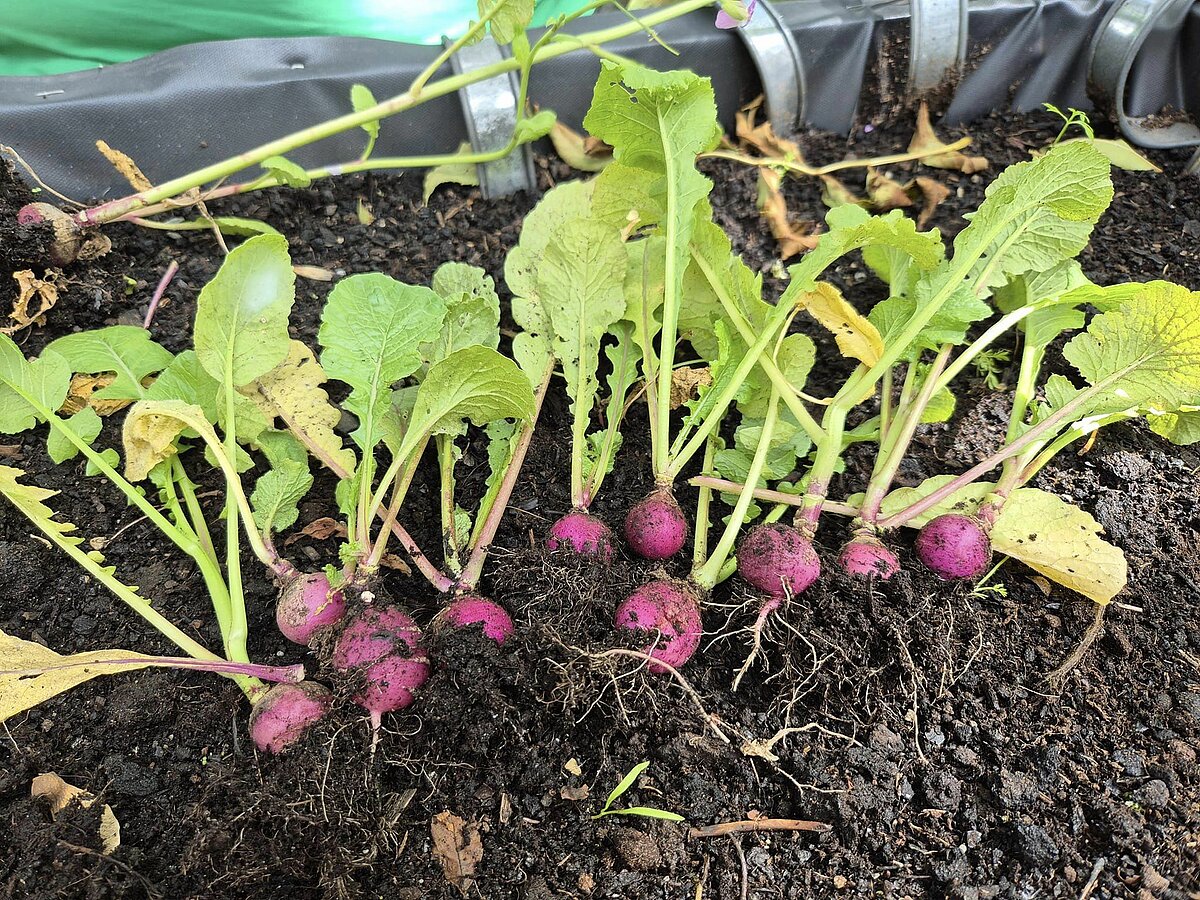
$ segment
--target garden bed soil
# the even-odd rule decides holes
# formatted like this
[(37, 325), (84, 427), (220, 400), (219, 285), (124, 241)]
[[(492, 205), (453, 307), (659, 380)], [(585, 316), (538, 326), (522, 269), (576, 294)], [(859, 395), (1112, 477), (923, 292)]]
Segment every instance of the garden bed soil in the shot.
[[(500, 651), (482, 640), (435, 641), (436, 673), (414, 708), (389, 716), (375, 757), (360, 711), (347, 701), (302, 750), (277, 759), (256, 754), (245, 736), (246, 702), (228, 680), (159, 670), (97, 680), (7, 722), (0, 740), (0, 898), (458, 898), (433, 853), (430, 820), (448, 810), (478, 830), (482, 853), (468, 895), (487, 898), (1008, 897), (1200, 897), (1200, 540), (1200, 459), (1134, 425), (1109, 427), (1085, 454), (1064, 453), (1035, 482), (1091, 511), (1129, 558), (1129, 587), (1105, 616), (1104, 633), (1062, 685), (1046, 681), (1093, 622), (1094, 606), (1009, 561), (981, 588), (937, 582), (914, 561), (910, 535), (898, 536), (906, 571), (889, 583), (863, 587), (829, 573), (771, 626), (764, 655), (735, 694), (729, 685), (747, 653), (752, 598), (736, 585), (721, 588), (704, 614), (711, 639), (684, 672), (695, 696), (667, 677), (646, 676), (631, 659), (589, 657), (612, 646), (612, 606), (648, 569), (627, 559), (597, 570), (538, 552), (537, 536), (569, 506), (567, 401), (557, 386), (550, 394), (483, 585), (517, 618), (519, 638)], [(225, 202), (212, 211), (264, 218), (290, 238), (294, 262), (346, 274), (376, 270), (420, 284), (448, 259), (480, 265), (497, 278), (534, 197), (484, 201), (470, 189), (444, 188), (424, 207), (419, 176), (349, 178)], [(109, 256), (66, 271), (61, 298), (43, 325), (17, 335), (29, 355), (69, 331), (143, 319), (154, 286), (172, 260), (180, 265), (151, 328), (171, 351), (184, 349), (197, 295), (221, 258), (210, 233), (170, 234), (120, 226)], [(0, 502), (0, 629), (65, 652), (110, 647), (169, 653), (167, 643), (41, 540), (8, 504)], [(40, 433), (0, 439), (0, 461), (63, 493), (53, 503), (87, 538), (106, 537), (105, 556), (162, 611), (212, 645), (219, 643), (196, 571), (103, 482), (84, 478), (80, 463), (51, 466)], [(1163, 174), (1114, 172), (1117, 195), (1081, 262), (1098, 283), (1166, 278), (1199, 288), (1200, 180), (1180, 173), (1183, 156), (1166, 153)], [(979, 378), (964, 383), (953, 422), (923, 429), (901, 481), (970, 466), (1003, 436), (1004, 410)], [(1044, 116), (1005, 116), (977, 123), (970, 131), (993, 167), (977, 176), (929, 172), (954, 190), (931, 222), (953, 235), (996, 171), (1049, 141), (1058, 128)], [(712, 201), (735, 246), (777, 293), (775, 243), (755, 211), (756, 174), (726, 163), (704, 165), (717, 184)], [(121, 820), (122, 846), (109, 856), (99, 849), (96, 806), (52, 819), (28, 794), (34, 775), (51, 771), (102, 796)], [(646, 488), (647, 444), (641, 407), (630, 416), (621, 462), (593, 510), (613, 524)], [(910, 132), (902, 125), (844, 138), (809, 135), (801, 143), (813, 163), (904, 149)], [(253, 659), (313, 662), (274, 630), (271, 585), (256, 578), (249, 587)], [(680, 812), (687, 826), (632, 816), (592, 817), (621, 777), (642, 760), (651, 765), (624, 802)], [(688, 828), (761, 816), (816, 820), (828, 831), (689, 837)], [(10, 271), (30, 266), (37, 234), (0, 231), (0, 305), (11, 301)], [(425, 472), (407, 502), (418, 539), (436, 548), (435, 479)], [(419, 579), (391, 572), (384, 587), (426, 623), (438, 599)], [(295, 336), (312, 342), (328, 282), (299, 280)], [(883, 295), (851, 259), (833, 273), (862, 307)], [(307, 566), (333, 561), (337, 542), (301, 536), (286, 552)], [(808, 389), (817, 395), (835, 386), (845, 364), (818, 334), (822, 369)], [(818, 186), (790, 180), (787, 201), (802, 218), (821, 215)], [(298, 530), (335, 510), (324, 479), (302, 506)], [(0, 173), (0, 223), (30, 198), (24, 186)], [(481, 455), (469, 447), (463, 465), (468, 497), (482, 483)], [(834, 496), (857, 488), (870, 461), (852, 457)], [(844, 534), (833, 521), (819, 535), (828, 562)], [(210, 477), (201, 485), (215, 518), (219, 485)], [(568, 173), (543, 160), (542, 187)], [(362, 225), (360, 200), (375, 217)]]

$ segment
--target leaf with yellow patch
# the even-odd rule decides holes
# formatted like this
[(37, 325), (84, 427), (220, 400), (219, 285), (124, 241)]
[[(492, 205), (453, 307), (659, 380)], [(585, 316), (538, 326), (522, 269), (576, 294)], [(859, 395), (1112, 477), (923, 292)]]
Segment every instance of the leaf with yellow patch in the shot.
[(839, 349), (843, 356), (856, 359), (870, 366), (879, 360), (883, 351), (883, 341), (876, 327), (856, 310), (832, 284), (817, 283), (815, 290), (801, 295), (797, 300), (797, 305), (809, 314), (833, 334)]
[(134, 405), (126, 417), (123, 427), (126, 477), (133, 482), (143, 480), (156, 465), (177, 453), (176, 439), (189, 427), (199, 434), (211, 448), (220, 446), (221, 442), (199, 406), (173, 401), (142, 401)]
[(325, 372), (310, 349), (303, 342), (292, 340), (286, 360), (252, 383), (245, 391), (270, 419), (280, 419), (310, 452), (342, 477), (349, 475), (356, 467), (357, 459), (353, 451), (345, 447), (334, 429), (342, 414), (331, 404), (323, 386), (327, 379)]

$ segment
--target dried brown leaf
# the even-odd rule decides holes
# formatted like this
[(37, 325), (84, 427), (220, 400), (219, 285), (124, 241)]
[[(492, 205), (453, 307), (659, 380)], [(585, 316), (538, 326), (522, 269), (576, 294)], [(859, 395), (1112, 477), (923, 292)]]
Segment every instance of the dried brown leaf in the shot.
[(869, 167), (867, 171), (866, 188), (867, 197), (873, 209), (880, 212), (884, 212), (894, 209), (908, 207), (913, 205), (913, 201), (901, 184), (877, 169)]
[(11, 324), (0, 329), (0, 333), (12, 334), (35, 324), (40, 326), (45, 324), (44, 316), (58, 301), (61, 273), (57, 270), (52, 269), (45, 272), (44, 278), (38, 279), (30, 269), (13, 272), (13, 277), (17, 283), (17, 295), (10, 313)]
[(560, 788), (560, 797), (564, 800), (575, 802), (580, 802), (589, 798), (590, 792), (588, 785), (583, 785), (579, 786), (564, 786)]
[(342, 522), (329, 517), (322, 517), (314, 520), (298, 532), (294, 532), (285, 539), (284, 546), (291, 545), (305, 536), (317, 540), (324, 540), (334, 537), (347, 537), (347, 532), (345, 526)]
[[(69, 417), (91, 405), (98, 415), (105, 416), (111, 415), (129, 406), (133, 401), (128, 399), (112, 400), (92, 400), (92, 394), (112, 384), (116, 379), (116, 374), (112, 372), (93, 374), (78, 373), (72, 377), (67, 395), (59, 412)], [(153, 379), (148, 377), (142, 384), (149, 384)]]
[(318, 266), (308, 265), (293, 265), (292, 267), (295, 274), (299, 277), (314, 281), (329, 282), (333, 280), (334, 274), (332, 270)]
[(814, 223), (801, 223), (793, 224), (790, 218), (785, 200), (780, 189), (782, 177), (776, 170), (765, 168), (759, 170), (758, 208), (766, 220), (779, 249), (780, 259), (785, 260), (812, 249), (819, 239)]
[[(70, 784), (54, 773), (44, 773), (35, 777), (31, 784), (31, 796), (35, 799), (43, 800), (49, 805), (52, 816), (55, 816), (73, 802), (77, 802), (86, 809), (96, 802), (96, 797), (86, 790)], [(102, 809), (99, 832), (103, 852), (111, 855), (119, 846), (121, 841), (120, 824), (109, 805), (105, 804)]]
[(822, 175), (822, 201), (827, 207), (832, 208), (844, 205), (852, 205), (865, 206), (867, 202), (834, 176), (830, 175)]
[(588, 172), (598, 172), (604, 169), (612, 159), (612, 148), (601, 142), (588, 138), (564, 124), (557, 119), (549, 134), (552, 143), (557, 153), (563, 161), (576, 170)]
[(677, 409), (697, 396), (699, 387), (712, 385), (713, 380), (709, 367), (680, 367), (673, 371), (670, 398), (671, 409)]
[(934, 179), (927, 176), (917, 176), (913, 183), (923, 198), (923, 206), (917, 218), (917, 228), (923, 230), (931, 219), (938, 206), (951, 195), (952, 191), (949, 187)]
[(909, 153), (933, 154), (922, 158), (920, 162), (926, 166), (959, 171), (965, 174), (972, 174), (988, 168), (990, 162), (983, 156), (966, 156), (958, 150), (938, 153), (938, 149), (946, 146), (933, 129), (927, 103), (922, 103), (918, 112), (916, 130), (908, 148)]
[(735, 134), (746, 148), (754, 148), (765, 156), (780, 158), (803, 164), (804, 160), (802, 151), (795, 142), (776, 135), (769, 121), (765, 121), (760, 124), (755, 122), (764, 98), (760, 96), (740, 110), (735, 116)]
[(153, 189), (153, 185), (136, 164), (128, 155), (111, 147), (104, 140), (96, 140), (97, 148), (113, 166), (124, 179), (137, 191), (147, 191)]
[(405, 575), (410, 575), (411, 571), (410, 567), (401, 557), (394, 553), (388, 552), (381, 558), (380, 563), (383, 567), (397, 571)]
[(449, 811), (445, 811), (432, 817), (430, 824), (434, 857), (442, 868), (448, 882), (458, 889), (463, 896), (467, 895), (474, 883), (474, 873), (484, 853), (478, 827)]

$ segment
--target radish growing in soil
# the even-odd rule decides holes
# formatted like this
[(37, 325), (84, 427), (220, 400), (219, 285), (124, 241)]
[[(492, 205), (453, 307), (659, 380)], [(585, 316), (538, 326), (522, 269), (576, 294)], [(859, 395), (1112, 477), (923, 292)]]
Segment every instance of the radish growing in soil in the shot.
[(280, 590), (276, 606), (276, 622), (283, 636), (296, 643), (307, 647), (318, 633), (327, 629), (339, 622), (345, 613), (346, 604), (343, 592), (332, 588), (328, 576), (324, 573), (297, 574), (285, 581)]
[(255, 704), (250, 715), (249, 730), (253, 742), (259, 750), (276, 754), (286, 751), (301, 741), (309, 729), (324, 718), (332, 704), (332, 694), (327, 687), (309, 681), (293, 684), (279, 684), (267, 691)]
[[(553, 523), (545, 542), (548, 549), (569, 551), (608, 562), (613, 554), (612, 530), (588, 512), (612, 466), (620, 443), (620, 427), (636, 375), (639, 356), (631, 323), (622, 320), (626, 310), (624, 287), (627, 253), (619, 225), (602, 222), (590, 210), (594, 182), (567, 182), (548, 191), (524, 221), (519, 243), (507, 254), (504, 277), (512, 294), (513, 319), (525, 330), (514, 340), (514, 354), (530, 372), (537, 368), (541, 359), (552, 358), (561, 366), (572, 415), (570, 481), (572, 510)], [(599, 404), (601, 349), (607, 350), (607, 402)], [(592, 418), (599, 409), (604, 413), (603, 427), (593, 431)]]

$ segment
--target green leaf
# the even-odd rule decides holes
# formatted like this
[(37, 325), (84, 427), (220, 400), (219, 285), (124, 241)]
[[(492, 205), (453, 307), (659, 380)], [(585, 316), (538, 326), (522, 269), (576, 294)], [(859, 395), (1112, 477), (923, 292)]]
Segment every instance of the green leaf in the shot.
[(497, 43), (503, 45), (511, 43), (516, 35), (523, 32), (529, 25), (533, 17), (535, 0), (477, 0), (478, 11), (480, 19), (491, 13), (489, 24), (490, 32)]
[[(208, 422), (216, 423), (228, 431), (229, 425), (221, 385), (203, 369), (194, 351), (185, 351), (178, 355), (145, 391), (143, 399), (157, 401), (178, 401), (199, 407)], [(239, 392), (234, 392), (234, 431), (240, 443), (254, 443), (268, 426), (268, 415), (251, 397)], [(248, 456), (239, 452), (239, 472), (253, 465)], [(183, 437), (195, 437), (191, 429), (183, 431)]]
[(514, 140), (516, 144), (520, 145), (532, 142), (547, 136), (554, 127), (557, 120), (555, 113), (550, 110), (541, 110), (532, 116), (523, 116), (517, 121), (514, 132)]
[(67, 395), (71, 377), (70, 367), (62, 357), (53, 352), (45, 352), (37, 359), (29, 361), (9, 336), (0, 333), (0, 434), (16, 434), (30, 429), (61, 406)]
[(1152, 414), (1147, 416), (1152, 431), (1179, 446), (1189, 445), (1200, 442), (1200, 407), (1191, 405), (1182, 407), (1174, 413)]
[(264, 169), (280, 183), (289, 187), (298, 188), (308, 187), (311, 183), (311, 179), (307, 172), (300, 166), (282, 156), (276, 155), (263, 160), (260, 165)]
[(1036, 304), (1050, 302), (1054, 303), (1031, 313), (1019, 325), (1030, 343), (1037, 347), (1045, 348), (1062, 333), (1083, 327), (1085, 316), (1078, 306), (1087, 301), (1090, 291), (1077, 289), (1091, 287), (1078, 262), (1070, 258), (1045, 271), (1017, 277), (996, 291), (995, 300), (997, 307), (1005, 313)]
[(431, 284), (432, 290), (442, 298), (446, 306), (446, 315), (439, 335), (435, 340), (422, 345), (421, 351), (426, 364), (434, 362), (463, 347), (481, 345), (495, 349), (499, 343), (500, 304), (493, 279), (478, 267), (456, 262), (446, 262), (434, 272)]
[[(963, 287), (951, 293), (929, 320), (923, 330), (905, 351), (904, 357), (911, 360), (917, 358), (922, 350), (938, 348), (946, 344), (961, 344), (965, 342), (967, 331), (973, 323), (987, 318), (993, 313), (989, 304), (978, 298), (967, 288)], [(868, 315), (868, 319), (883, 337), (885, 346), (896, 341), (900, 334), (919, 310), (931, 303), (935, 282), (931, 279), (921, 279), (915, 285), (911, 295), (895, 295), (877, 304)]]
[(643, 761), (634, 766), (622, 779), (608, 796), (604, 807), (606, 810), (618, 799), (632, 787), (640, 776), (651, 764), (647, 761)]
[[(659, 73), (637, 65), (603, 61), (584, 126), (594, 135), (612, 146), (615, 163), (648, 171), (657, 177), (650, 187), (650, 198), (671, 217), (659, 225), (670, 242), (665, 252), (675, 260), (676, 284), (667, 285), (667, 296), (678, 298), (689, 253), (689, 246), (698, 208), (713, 186), (696, 168), (696, 155), (715, 148), (723, 134), (716, 118), (716, 107), (710, 80), (685, 71)], [(622, 170), (611, 166), (597, 178), (597, 194), (613, 190), (624, 192), (624, 186), (614, 180)]]
[[(63, 427), (71, 430), (86, 444), (91, 445), (101, 432), (103, 425), (101, 418), (92, 407), (88, 406), (69, 418), (62, 420)], [(54, 463), (60, 464), (77, 456), (81, 451), (57, 429), (51, 429), (47, 439), (47, 452)]]
[(1091, 414), (1114, 412), (1131, 407), (1147, 408), (1158, 413), (1170, 412), (1195, 403), (1200, 394), (1200, 294), (1165, 282), (1156, 282), (1144, 285), (1142, 290), (1122, 305), (1093, 319), (1085, 332), (1074, 337), (1064, 348), (1063, 355), (1098, 392), (1086, 407)]
[[(423, 203), (427, 204), (434, 191), (443, 184), (457, 184), (467, 186), (479, 186), (479, 179), (476, 163), (469, 161), (451, 161), (429, 169), (426, 174), (423, 183)], [(458, 148), (458, 155), (467, 155), (473, 152), (470, 143), (464, 142)]]
[(314, 482), (306, 464), (285, 462), (263, 474), (257, 481), (250, 499), (255, 522), (260, 531), (265, 534), (286, 529), (295, 523), (299, 514), (298, 503), (307, 493)]
[(1123, 139), (1100, 139), (1084, 137), (1079, 137), (1060, 141), (1058, 146), (1079, 142), (1088, 142), (1108, 159), (1111, 164), (1126, 171), (1146, 171), (1161, 172), (1162, 169), (1142, 155)]
[(421, 346), (438, 339), (446, 314), (446, 304), (435, 292), (425, 287), (405, 284), (385, 275), (372, 273), (351, 276), (338, 283), (328, 297), (318, 335), (322, 350), (320, 361), (327, 375), (350, 386), (352, 391), (344, 406), (359, 418), (360, 425), (352, 437), (365, 450), (365, 460), (382, 438), (381, 425), (390, 408), (392, 385), (417, 371), (422, 362)]
[[(363, 84), (354, 84), (351, 88), (350, 97), (353, 110), (358, 113), (377, 105), (376, 99), (371, 91)], [(380, 130), (380, 121), (377, 119), (363, 123), (360, 127), (367, 133), (368, 141), (360, 159), (366, 160), (371, 155)]]
[[(120, 465), (120, 455), (114, 448), (106, 448), (100, 452), (99, 456), (109, 467), (115, 470)], [(85, 468), (85, 472), (88, 477), (92, 477), (101, 474), (101, 470), (97, 467), (93, 461), (89, 459)]]
[(288, 319), (295, 297), (294, 276), (285, 238), (275, 235), (262, 235), (250, 239), (229, 254), (214, 277), (201, 291), (197, 304), (194, 339), (197, 358), (207, 373), (224, 386), (241, 387), (270, 371), (286, 358), (289, 348)]
[(46, 349), (60, 355), (69, 365), (73, 374), (80, 373), (95, 374), (112, 372), (116, 377), (113, 382), (91, 395), (94, 401), (138, 400), (144, 398), (145, 392), (142, 382), (149, 376), (160, 372), (169, 366), (174, 358), (170, 352), (152, 340), (145, 329), (135, 326), (118, 325), (64, 336), (48, 344)]
[(640, 807), (630, 807), (611, 811), (611, 814), (618, 815), (646, 817), (674, 822), (681, 822), (686, 821), (684, 817), (676, 813), (651, 807)]
[(533, 391), (528, 379), (515, 363), (490, 348), (475, 346), (458, 350), (431, 366), (417, 392), (411, 419), (402, 444), (396, 455), (400, 459), (407, 459), (427, 436), (442, 433), (454, 433), (464, 419), (478, 425), (505, 418), (527, 420), (533, 416)]

